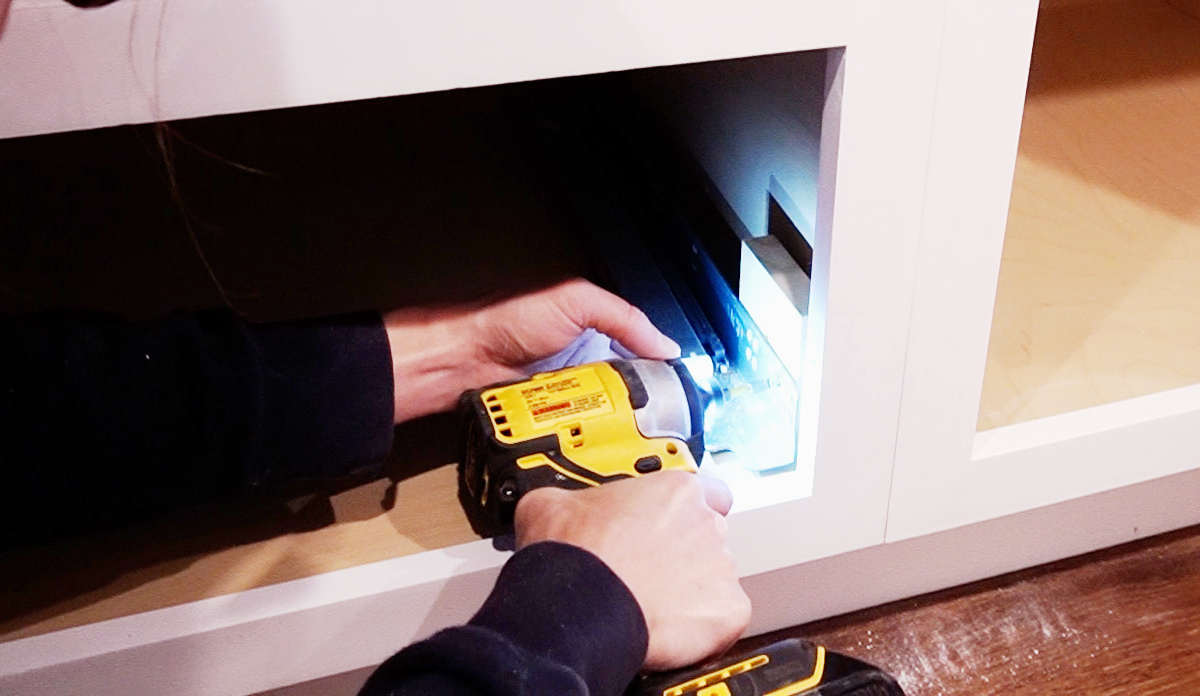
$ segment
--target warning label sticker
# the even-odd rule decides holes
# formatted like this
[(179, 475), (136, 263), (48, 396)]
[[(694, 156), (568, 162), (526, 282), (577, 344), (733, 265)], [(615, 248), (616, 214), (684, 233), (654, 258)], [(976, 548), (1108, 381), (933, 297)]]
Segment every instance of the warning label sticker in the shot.
[(593, 416), (611, 412), (612, 408), (607, 394), (600, 379), (593, 372), (581, 372), (569, 376), (565, 376), (528, 386), (520, 391), (535, 424), (544, 426), (565, 419)]

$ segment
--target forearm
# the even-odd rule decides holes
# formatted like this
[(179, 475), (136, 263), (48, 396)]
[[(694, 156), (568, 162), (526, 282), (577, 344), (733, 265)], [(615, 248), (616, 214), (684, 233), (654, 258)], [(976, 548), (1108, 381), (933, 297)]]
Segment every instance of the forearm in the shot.
[(533, 545), (517, 553), (507, 564), (486, 603), (467, 626), (448, 629), (403, 650), (380, 667), (364, 687), (361, 696), (434, 696), (555, 694), (559, 696), (619, 696), (633, 679), (645, 656), (647, 633), (640, 609), (629, 590), (597, 557), (576, 547), (552, 542)]
[(109, 315), (75, 312), (0, 319), (0, 529), (0, 546), (143, 517), (199, 500), (298, 477), (335, 476), (382, 459), (390, 448), (392, 385), (386, 338), (377, 317), (367, 315), (307, 324), (252, 325), (219, 311), (136, 324)]

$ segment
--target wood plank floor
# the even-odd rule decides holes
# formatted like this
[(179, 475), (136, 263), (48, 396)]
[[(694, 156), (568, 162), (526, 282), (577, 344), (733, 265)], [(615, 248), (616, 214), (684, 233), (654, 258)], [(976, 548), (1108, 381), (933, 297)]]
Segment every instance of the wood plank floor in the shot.
[(742, 641), (749, 648), (788, 636), (804, 636), (836, 650), (870, 661), (895, 675), (909, 696), (992, 695), (1200, 694), (1200, 530), (1195, 527), (914, 599), (793, 628)]

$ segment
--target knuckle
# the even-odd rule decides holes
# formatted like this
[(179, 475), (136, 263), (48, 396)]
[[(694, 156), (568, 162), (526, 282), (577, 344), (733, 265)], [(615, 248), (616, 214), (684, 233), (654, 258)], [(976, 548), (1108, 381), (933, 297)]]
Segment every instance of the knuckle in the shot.
[(713, 519), (716, 534), (723, 544), (727, 541), (729, 534), (729, 527), (727, 518), (714, 511), (709, 510)]
[(752, 606), (749, 598), (739, 584), (735, 582), (728, 588), (728, 595), (722, 605), (723, 609), (720, 619), (722, 627), (728, 634), (739, 634), (744, 631), (749, 624), (752, 613)]
[(671, 480), (678, 486), (688, 488), (698, 488), (700, 485), (695, 476), (691, 473), (677, 469), (669, 469), (660, 473), (668, 475)]
[(739, 589), (738, 593), (738, 597), (733, 610), (731, 628), (739, 635), (746, 630), (752, 617), (752, 604), (749, 598), (744, 592)]
[(650, 473), (644, 478), (654, 481), (660, 486), (666, 489), (665, 493), (675, 495), (693, 490), (695, 483), (692, 479), (696, 478), (691, 474), (683, 471), (672, 469)]
[(567, 300), (572, 301), (583, 302), (593, 295), (593, 291), (599, 288), (584, 280), (579, 278), (573, 278), (563, 282), (556, 287), (556, 290), (564, 296)]
[(724, 641), (733, 642), (744, 633), (749, 623), (749, 616), (743, 614), (742, 606), (731, 603), (726, 608), (722, 615), (714, 621), (713, 634)]
[(550, 487), (542, 487), (530, 491), (521, 497), (516, 506), (515, 517), (519, 519), (538, 514), (554, 506), (561, 491)]

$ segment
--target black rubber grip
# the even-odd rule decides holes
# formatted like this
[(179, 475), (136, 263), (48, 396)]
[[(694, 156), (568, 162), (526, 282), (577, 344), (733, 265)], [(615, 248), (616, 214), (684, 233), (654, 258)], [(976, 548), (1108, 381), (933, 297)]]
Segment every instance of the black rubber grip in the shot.
[(643, 408), (649, 403), (649, 395), (639, 375), (630, 363), (626, 361), (614, 360), (609, 363), (623, 379), (627, 387), (631, 406), (635, 410)]

